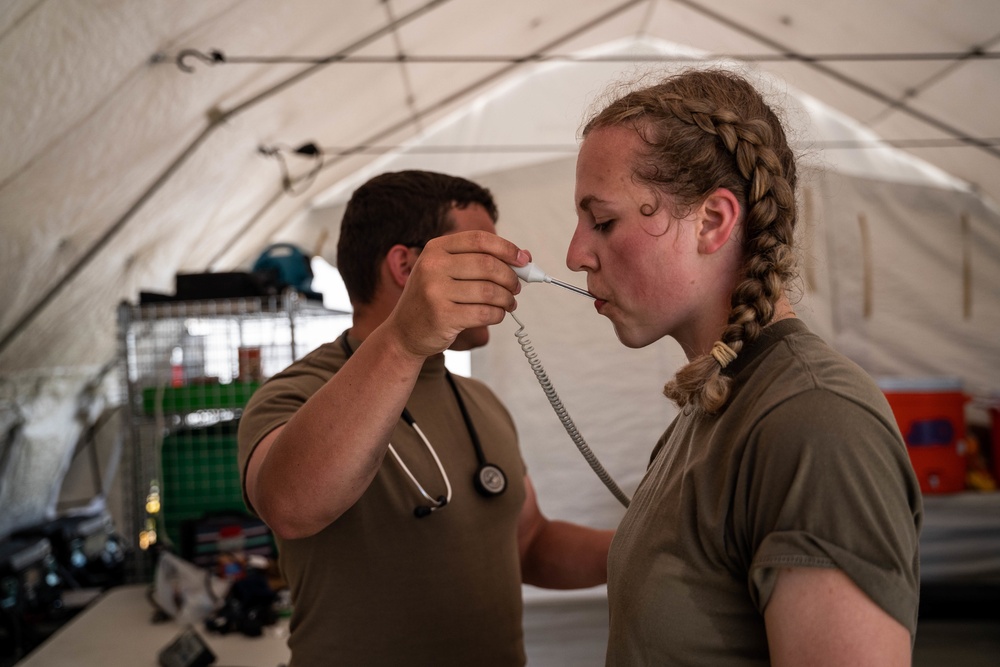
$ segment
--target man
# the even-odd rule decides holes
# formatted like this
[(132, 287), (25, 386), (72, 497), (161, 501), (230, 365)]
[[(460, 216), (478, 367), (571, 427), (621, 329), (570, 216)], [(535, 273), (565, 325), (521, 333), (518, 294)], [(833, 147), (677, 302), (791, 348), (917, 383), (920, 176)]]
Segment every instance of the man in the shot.
[(246, 502), (276, 533), (281, 569), (291, 587), (294, 608), (289, 642), (293, 665), (523, 665), (521, 582), (552, 588), (588, 587), (606, 582), (606, 556), (613, 533), (546, 519), (540, 512), (519, 452), (514, 422), (494, 394), (479, 381), (449, 375), (444, 366), (444, 349), (471, 350), (488, 342), (488, 325), (498, 323), (513, 308), (520, 285), (509, 265), (523, 266), (531, 256), (495, 234), (496, 207), (488, 191), (464, 179), (429, 172), (411, 171), (378, 175), (355, 191), (345, 213), (338, 248), (338, 266), (354, 307), (353, 328), (273, 378), (252, 397), (240, 424), (240, 459)]

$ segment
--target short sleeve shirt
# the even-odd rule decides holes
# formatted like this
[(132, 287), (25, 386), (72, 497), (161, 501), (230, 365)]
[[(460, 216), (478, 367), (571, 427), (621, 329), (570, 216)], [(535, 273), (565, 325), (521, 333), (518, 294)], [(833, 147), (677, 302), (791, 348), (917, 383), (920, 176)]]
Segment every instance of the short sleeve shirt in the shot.
[(669, 664), (727, 666), (768, 665), (769, 656), (763, 617), (779, 567), (839, 568), (888, 614), (915, 633), (919, 581), (918, 536), (922, 515), (919, 487), (888, 404), (869, 375), (808, 331), (800, 321), (790, 318), (768, 327), (760, 339), (745, 347), (731, 368), (733, 387), (729, 403), (719, 414), (681, 413), (657, 444), (647, 471), (616, 534), (609, 558), (610, 639), (608, 665)]
[[(503, 405), (485, 385), (470, 378), (454, 377), (488, 461), (504, 470), (509, 485), (503, 495), (487, 498), (474, 491), (473, 478), (479, 462), (457, 400), (445, 377), (443, 354), (426, 362), (406, 406), (439, 457), (453, 488), (452, 502), (426, 517), (415, 518), (414, 507), (426, 503), (394, 459), (387, 455), (371, 485), (351, 509), (313, 537), (278, 541), (279, 565), (291, 588), (293, 606), (290, 643), (293, 667), (313, 665), (523, 665), (521, 581), (516, 527), (525, 496), (524, 469), (513, 421)], [(285, 422), (346, 362), (346, 352), (338, 342), (325, 345), (270, 380), (252, 398), (242, 418), (239, 433), (239, 467), (244, 472), (251, 453), (263, 437)], [(412, 427), (400, 420), (391, 436), (392, 445), (418, 481), (434, 497), (445, 494), (445, 484), (431, 454)], [(362, 343), (351, 339), (354, 350)]]

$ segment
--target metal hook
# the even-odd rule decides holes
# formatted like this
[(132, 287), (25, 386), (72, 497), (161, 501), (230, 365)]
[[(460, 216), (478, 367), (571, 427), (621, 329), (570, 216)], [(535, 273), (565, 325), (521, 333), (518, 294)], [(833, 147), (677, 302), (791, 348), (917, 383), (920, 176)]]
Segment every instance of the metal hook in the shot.
[(196, 70), (185, 62), (185, 59), (194, 58), (208, 65), (213, 65), (219, 63), (226, 63), (225, 55), (220, 51), (214, 50), (207, 54), (195, 49), (183, 49), (178, 54), (176, 58), (176, 64), (182, 71), (190, 73)]

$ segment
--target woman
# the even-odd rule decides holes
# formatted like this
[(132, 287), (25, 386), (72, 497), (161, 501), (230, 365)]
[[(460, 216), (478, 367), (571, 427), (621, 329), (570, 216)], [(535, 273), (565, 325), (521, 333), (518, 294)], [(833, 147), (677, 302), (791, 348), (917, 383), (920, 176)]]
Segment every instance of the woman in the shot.
[(665, 394), (682, 409), (653, 451), (649, 467), (617, 532), (609, 558), (610, 665), (909, 665), (918, 604), (918, 536), (922, 513), (919, 489), (888, 403), (865, 372), (827, 346), (796, 318), (786, 291), (794, 278), (795, 162), (779, 120), (748, 81), (727, 71), (688, 71), (617, 99), (588, 121), (578, 158), (576, 193), (578, 224), (566, 257), (570, 269), (584, 271), (599, 313), (610, 319), (622, 344), (637, 349), (670, 335), (681, 344), (689, 361), (665, 387)]

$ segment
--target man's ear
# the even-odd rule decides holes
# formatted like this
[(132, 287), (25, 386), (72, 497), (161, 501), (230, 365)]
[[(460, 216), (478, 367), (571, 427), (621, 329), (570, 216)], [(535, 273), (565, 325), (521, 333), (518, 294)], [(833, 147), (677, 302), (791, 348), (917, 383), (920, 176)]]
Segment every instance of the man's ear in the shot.
[(699, 210), (701, 218), (698, 235), (698, 251), (703, 254), (712, 254), (721, 248), (733, 235), (741, 216), (741, 206), (736, 196), (729, 190), (725, 188), (718, 188), (705, 199)]
[(402, 244), (396, 244), (390, 248), (386, 255), (384, 262), (384, 266), (389, 276), (397, 287), (401, 289), (405, 284), (418, 256), (415, 250)]

